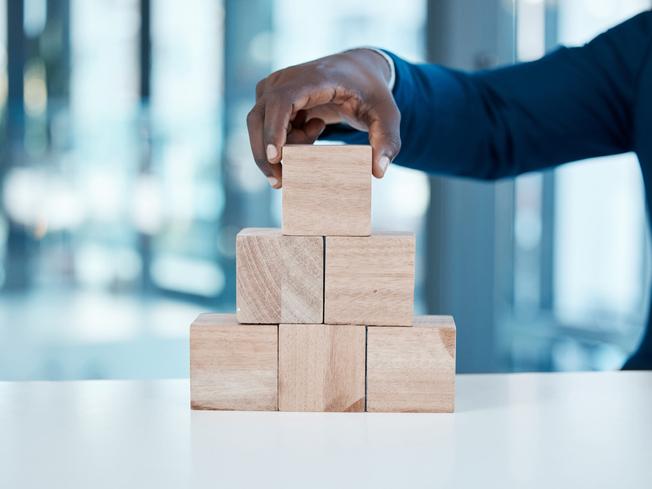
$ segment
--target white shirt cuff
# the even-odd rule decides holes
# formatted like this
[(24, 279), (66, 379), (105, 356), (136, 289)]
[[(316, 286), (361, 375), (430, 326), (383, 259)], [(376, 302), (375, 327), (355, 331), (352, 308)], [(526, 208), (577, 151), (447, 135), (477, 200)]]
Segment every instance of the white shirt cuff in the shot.
[(390, 91), (394, 91), (393, 90), (395, 83), (396, 76), (395, 65), (393, 59), (383, 51), (377, 48), (364, 46), (359, 49), (366, 49), (371, 50), (382, 56), (387, 62), (390, 70), (390, 78), (387, 84)]

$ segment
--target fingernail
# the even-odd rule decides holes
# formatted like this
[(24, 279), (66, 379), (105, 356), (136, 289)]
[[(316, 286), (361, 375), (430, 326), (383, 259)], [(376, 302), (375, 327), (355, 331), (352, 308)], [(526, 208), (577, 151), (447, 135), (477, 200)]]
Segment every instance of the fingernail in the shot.
[(382, 156), (379, 161), (379, 166), (383, 174), (384, 174), (390, 162), (389, 158), (386, 156)]
[(278, 154), (276, 147), (272, 144), (268, 144), (266, 148), (266, 152), (267, 158), (269, 162), (277, 158)]
[(277, 188), (279, 181), (276, 177), (267, 177), (269, 183), (272, 188)]

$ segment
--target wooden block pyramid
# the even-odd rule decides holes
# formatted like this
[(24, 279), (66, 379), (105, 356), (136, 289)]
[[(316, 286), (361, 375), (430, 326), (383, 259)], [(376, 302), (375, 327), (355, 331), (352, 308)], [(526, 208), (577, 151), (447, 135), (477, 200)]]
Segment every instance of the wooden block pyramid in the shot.
[(415, 236), (411, 233), (371, 233), (371, 147), (350, 145), (335, 146), (287, 145), (283, 152), (283, 229), (249, 228), (238, 233), (236, 244), (237, 314), (201, 314), (190, 327), (191, 408), (195, 409), (360, 412), (453, 412), (455, 392), (455, 324), (451, 316), (413, 316), (415, 249)]

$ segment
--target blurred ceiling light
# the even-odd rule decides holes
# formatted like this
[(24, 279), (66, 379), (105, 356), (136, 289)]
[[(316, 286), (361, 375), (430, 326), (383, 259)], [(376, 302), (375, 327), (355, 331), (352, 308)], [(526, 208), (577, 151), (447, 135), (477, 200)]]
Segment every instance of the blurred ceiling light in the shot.
[(134, 249), (125, 246), (115, 247), (104, 246), (95, 244), (84, 244), (78, 248), (75, 259), (75, 265), (78, 280), (85, 285), (101, 287), (118, 282), (125, 283), (135, 282), (139, 280), (142, 269), (142, 262), (140, 257)]
[(135, 282), (139, 279), (142, 271), (142, 261), (140, 255), (133, 249), (124, 247), (114, 250), (114, 254), (116, 266), (114, 273), (116, 279), (124, 283)]
[(48, 175), (42, 171), (30, 168), (14, 168), (9, 171), (4, 183), (3, 202), (8, 214), (12, 220), (23, 225), (34, 227), (34, 235), (40, 239), (49, 231), (56, 231), (75, 228), (84, 220), (84, 210), (79, 198), (74, 189), (67, 184), (61, 177)]
[[(39, 35), (44, 31), (47, 21), (47, 0), (24, 0), (24, 9), (23, 30), (27, 36), (33, 38)], [(21, 1), (19, 0), (8, 0), (11, 1)]]
[(72, 229), (80, 225), (84, 218), (84, 209), (76, 192), (61, 178), (56, 178), (51, 181), (48, 189), (47, 206), (45, 210), (47, 218), (49, 229), (53, 231), (68, 229)]
[(28, 115), (35, 117), (43, 115), (46, 109), (48, 96), (45, 78), (45, 68), (41, 62), (33, 62), (26, 68), (24, 76), (24, 99), (25, 109)]
[(164, 255), (154, 258), (152, 265), (152, 278), (157, 285), (165, 289), (194, 294), (206, 297), (215, 297), (221, 293), (225, 284), (224, 272), (217, 264), (207, 260), (168, 255)]
[(39, 171), (32, 168), (11, 168), (5, 177), (3, 188), (3, 203), (9, 217), (14, 221), (20, 224), (27, 226), (33, 225), (37, 220), (43, 204), (43, 199), (46, 189), (46, 183), (44, 175)]
[(132, 213), (132, 217), (134, 224), (138, 230), (146, 234), (154, 234), (160, 230), (163, 221), (162, 208), (162, 198), (160, 185), (156, 178), (150, 175), (141, 175), (138, 179), (135, 185)]
[(108, 221), (118, 219), (123, 208), (124, 196), (124, 186), (119, 174), (112, 174), (108, 172), (94, 172), (87, 176), (83, 181), (84, 201), (92, 217), (97, 220)]
[(88, 244), (79, 247), (75, 255), (75, 267), (77, 274), (77, 278), (82, 285), (90, 287), (106, 287), (111, 283), (113, 276), (113, 270), (115, 265), (114, 258), (108, 249), (97, 245)]
[(75, 268), (77, 272), (77, 278), (82, 285), (93, 287), (104, 288), (117, 282), (123, 283), (132, 283), (138, 281), (142, 270), (142, 263), (138, 254), (132, 249), (126, 247), (112, 248), (91, 244), (86, 244), (81, 246), (75, 256)]

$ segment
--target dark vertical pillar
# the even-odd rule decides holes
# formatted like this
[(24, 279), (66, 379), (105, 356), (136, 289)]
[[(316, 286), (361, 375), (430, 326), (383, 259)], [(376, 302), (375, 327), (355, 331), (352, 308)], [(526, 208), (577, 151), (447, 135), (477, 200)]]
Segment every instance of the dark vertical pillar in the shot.
[[(500, 370), (498, 340), (497, 282), (498, 278), (497, 259), (503, 242), (497, 239), (496, 230), (502, 217), (497, 206), (499, 191), (511, 191), (492, 184), (440, 177), (431, 179), (431, 200), (427, 216), (426, 236), (428, 249), (426, 288), (429, 312), (454, 315), (457, 323), (457, 367), (459, 372), (483, 372)], [(512, 16), (502, 0), (428, 0), (428, 53), (430, 61), (469, 70), (484, 68), (513, 60), (513, 34), (510, 30)]]
[[(151, 27), (151, 0), (140, 0), (139, 65), (139, 91), (141, 115), (138, 121), (140, 128), (140, 154), (139, 175), (146, 175), (152, 171), (152, 129), (149, 109), (151, 94), (151, 76), (152, 54)], [(153, 285), (151, 276), (152, 252), (152, 237), (145, 233), (139, 232), (138, 241), (142, 264), (142, 287), (145, 292), (151, 290)]]
[[(26, 58), (26, 41), (23, 28), (24, 22), (24, 5), (22, 0), (7, 1), (7, 75), (8, 79), (7, 112), (5, 146), (2, 151), (3, 155), (0, 176), (3, 179), (10, 167), (22, 164), (25, 127), (25, 115), (23, 97), (24, 92), (23, 77)], [(4, 269), (5, 273), (4, 288), (8, 290), (22, 290), (28, 288), (30, 281), (30, 267), (34, 246), (34, 241), (27, 229), (23, 226), (9, 220), (9, 225)]]
[(48, 104), (51, 115), (61, 109), (65, 109), (68, 103), (70, 90), (71, 57), (70, 34), (70, 0), (48, 0), (48, 17), (46, 27), (47, 39), (58, 47), (56, 51), (51, 48), (42, 53), (46, 65), (48, 92), (49, 97)]
[(21, 151), (24, 135), (25, 114), (23, 102), (24, 86), (23, 76), (26, 59), (26, 41), (23, 28), (24, 22), (24, 5), (22, 0), (7, 1), (7, 60), (8, 94), (7, 100), (8, 116), (7, 125), (8, 141), (12, 147), (17, 146)]
[(140, 22), (139, 49), (140, 75), (139, 92), (142, 101), (148, 102), (151, 95), (151, 56), (152, 52), (151, 45), (151, 4), (150, 0), (140, 0)]
[[(542, 214), (541, 252), (540, 301), (541, 308), (547, 311), (552, 311), (554, 307), (554, 252), (555, 200), (555, 170), (548, 170), (543, 173)], [(546, 51), (551, 50), (558, 42), (558, 5), (547, 3), (545, 13), (545, 39)]]

